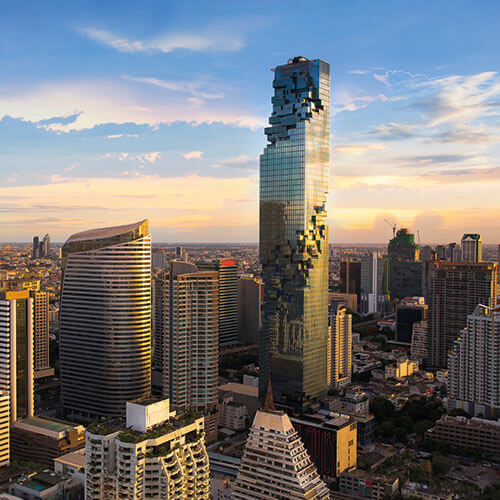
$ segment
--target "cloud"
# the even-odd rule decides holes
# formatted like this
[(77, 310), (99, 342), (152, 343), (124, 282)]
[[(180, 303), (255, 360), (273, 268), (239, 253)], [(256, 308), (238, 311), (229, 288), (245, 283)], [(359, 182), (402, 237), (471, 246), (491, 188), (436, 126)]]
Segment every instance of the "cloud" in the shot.
[[(247, 242), (249, 234), (256, 234), (258, 208), (256, 197), (258, 186), (256, 180), (245, 177), (225, 179), (192, 175), (185, 177), (171, 177), (145, 176), (130, 178), (123, 177), (69, 178), (58, 177), (56, 182), (27, 186), (0, 186), (0, 199), (9, 199), (9, 204), (13, 210), (0, 213), (0, 230), (5, 239), (17, 241), (26, 231), (35, 232), (39, 229), (33, 225), (26, 226), (11, 224), (18, 219), (13, 212), (30, 212), (39, 207), (38, 217), (43, 214), (44, 220), (57, 216), (55, 223), (50, 225), (51, 235), (62, 240), (77, 231), (89, 228), (116, 225), (146, 217), (150, 219), (150, 225), (158, 235), (185, 234), (196, 241), (199, 233), (211, 228), (213, 234), (208, 240), (233, 239), (232, 230), (225, 228), (245, 227)], [(99, 207), (113, 207), (100, 213)], [(242, 199), (255, 201), (251, 203), (240, 203)], [(81, 219), (75, 226), (75, 218)], [(137, 196), (142, 194), (147, 192), (147, 196)]]
[(109, 31), (90, 27), (86, 27), (78, 30), (83, 35), (104, 45), (121, 52), (130, 53), (142, 53), (155, 52), (168, 53), (179, 50), (186, 50), (200, 52), (231, 51), (239, 51), (243, 46), (243, 42), (240, 38), (219, 32), (201, 31), (197, 33), (172, 33), (163, 35), (145, 40), (134, 40), (114, 34)]
[(189, 151), (191, 152), (183, 153), (182, 156), (186, 159), (201, 159), (203, 155), (204, 152), (202, 151)]
[(344, 96), (340, 98), (340, 102), (333, 105), (333, 110), (334, 114), (339, 113), (343, 111), (355, 111), (366, 108), (369, 105), (374, 102), (380, 101), (381, 102), (393, 102), (401, 100), (403, 98), (401, 96), (397, 96), (389, 97), (384, 94), (380, 94), (373, 96)]
[(135, 156), (141, 163), (145, 163), (146, 162), (152, 164), (154, 163), (160, 158), (161, 154), (158, 150), (154, 152), (144, 153)]
[(395, 140), (406, 139), (416, 137), (419, 135), (414, 125), (404, 124), (393, 122), (388, 122), (390, 123), (380, 125), (371, 130), (369, 133), (378, 137), (384, 140)]
[(216, 169), (226, 167), (230, 167), (235, 168), (252, 170), (257, 168), (258, 162), (258, 158), (244, 154), (238, 156), (227, 158), (219, 161), (211, 166)]
[(451, 124), (457, 126), (462, 126), (479, 117), (484, 120), (488, 116), (498, 116), (500, 112), (500, 78), (497, 72), (490, 71), (472, 75), (455, 75), (443, 78), (434, 79), (421, 84), (424, 89), (428, 90), (431, 94), (416, 101), (413, 106), (425, 113), (429, 126), (433, 127), (445, 124)]
[(335, 153), (342, 155), (356, 155), (366, 153), (372, 151), (383, 150), (387, 149), (387, 145), (377, 144), (351, 144), (345, 145), (335, 147)]
[(78, 111), (66, 116), (61, 116), (45, 119), (38, 121), (38, 124), (42, 126), (48, 126), (49, 129), (51, 125), (59, 124), (57, 125), (67, 125), (75, 123), (78, 118), (84, 111)]
[(419, 165), (438, 164), (458, 163), (463, 162), (470, 159), (470, 155), (466, 154), (436, 154), (432, 155), (422, 155), (403, 157), (399, 160), (406, 162)]
[(183, 81), (163, 80), (155, 78), (145, 77), (134, 77), (123, 74), (122, 78), (127, 81), (147, 84), (173, 91), (191, 94), (199, 100), (208, 99), (220, 99), (225, 96), (221, 93), (207, 91), (208, 84), (205, 82), (189, 82)]
[[(201, 98), (196, 106), (188, 105), (187, 99), (173, 98), (169, 95), (153, 97), (148, 93), (121, 80), (46, 82), (28, 90), (14, 89), (0, 93), (0, 117), (7, 115), (34, 122), (49, 119), (55, 116), (62, 117), (74, 112), (75, 106), (83, 111), (70, 123), (54, 122), (44, 127), (63, 132), (91, 128), (96, 125), (112, 123), (116, 124), (129, 123), (155, 125), (180, 121), (194, 122), (195, 124), (219, 122), (239, 126), (258, 128), (265, 126), (265, 116), (259, 116), (226, 101), (211, 105), (210, 101), (216, 98), (217, 92), (205, 91), (205, 101)], [(187, 92), (198, 92), (194, 87)]]

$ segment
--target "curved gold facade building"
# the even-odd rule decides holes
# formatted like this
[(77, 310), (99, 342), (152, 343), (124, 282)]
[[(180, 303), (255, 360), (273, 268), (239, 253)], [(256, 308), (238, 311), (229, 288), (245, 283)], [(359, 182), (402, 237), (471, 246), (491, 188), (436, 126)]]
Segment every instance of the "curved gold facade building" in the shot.
[(148, 233), (148, 220), (133, 224), (87, 231), (73, 235), (67, 240), (62, 249), (63, 269), (60, 316), (60, 362), (63, 411), (66, 415), (86, 420), (90, 420), (104, 416), (116, 416), (124, 414), (127, 401), (149, 395), (151, 384), (151, 237)]

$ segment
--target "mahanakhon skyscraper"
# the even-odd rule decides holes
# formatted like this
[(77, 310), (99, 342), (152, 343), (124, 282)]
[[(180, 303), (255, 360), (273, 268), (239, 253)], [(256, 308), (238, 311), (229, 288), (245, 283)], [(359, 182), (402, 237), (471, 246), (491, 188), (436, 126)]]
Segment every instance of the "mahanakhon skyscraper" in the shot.
[(263, 328), (260, 345), (260, 394), (264, 395), (270, 377), (276, 402), (286, 406), (302, 407), (327, 392), (328, 285), (328, 230), (326, 222), (326, 207), (330, 169), (329, 145), (330, 127), (330, 67), (325, 61), (297, 57), (274, 69), (272, 113), (265, 131), (268, 142), (260, 161), (260, 256), (264, 285)]

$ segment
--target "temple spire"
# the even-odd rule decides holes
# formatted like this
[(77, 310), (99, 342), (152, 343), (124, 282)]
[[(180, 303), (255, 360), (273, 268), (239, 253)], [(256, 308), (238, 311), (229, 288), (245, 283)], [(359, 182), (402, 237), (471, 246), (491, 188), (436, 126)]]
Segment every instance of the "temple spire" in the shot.
[(263, 410), (267, 412), (272, 412), (276, 411), (273, 398), (273, 394), (271, 382), (271, 378), (269, 377), (268, 385), (267, 389), (266, 398), (264, 403)]

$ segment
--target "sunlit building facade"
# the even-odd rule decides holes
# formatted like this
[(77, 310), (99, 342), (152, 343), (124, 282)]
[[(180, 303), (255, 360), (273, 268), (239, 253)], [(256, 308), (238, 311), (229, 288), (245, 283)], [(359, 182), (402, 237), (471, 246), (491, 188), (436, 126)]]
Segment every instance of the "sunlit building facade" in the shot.
[(329, 148), (330, 122), (330, 69), (327, 62), (296, 57), (284, 65), (275, 68), (273, 109), (266, 132), (268, 142), (260, 161), (260, 257), (264, 284), (263, 329), (260, 344), (260, 393), (262, 398), (270, 376), (277, 402), (285, 405), (302, 406), (327, 392), (328, 281), (328, 228), (326, 222), (326, 206), (330, 168)]
[(65, 243), (63, 249), (63, 274), (60, 315), (60, 358), (62, 401), (64, 414), (83, 420), (90, 420), (104, 416), (118, 416), (124, 414), (126, 401), (149, 395), (151, 386), (151, 237), (148, 233), (148, 220), (133, 224), (87, 231), (73, 235)]

